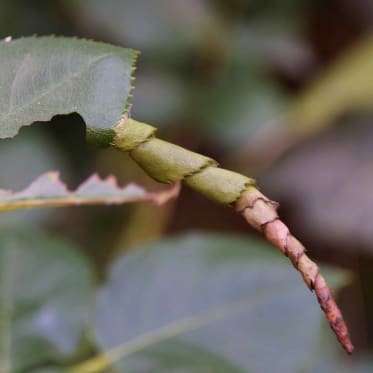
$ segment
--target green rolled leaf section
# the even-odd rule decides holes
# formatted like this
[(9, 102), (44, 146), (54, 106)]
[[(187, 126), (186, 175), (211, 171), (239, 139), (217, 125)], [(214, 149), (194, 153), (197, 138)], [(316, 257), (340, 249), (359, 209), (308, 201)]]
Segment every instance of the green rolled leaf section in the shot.
[(241, 193), (247, 189), (251, 185), (255, 185), (255, 180), (235, 172), (220, 168), (214, 167), (208, 167), (189, 177), (185, 180), (186, 184), (208, 198), (222, 204), (229, 205), (235, 202), (240, 197)]
[(130, 152), (132, 157), (152, 178), (158, 181), (167, 183), (182, 180), (186, 177), (202, 169), (211, 165), (216, 165), (216, 162), (212, 159), (193, 152), (171, 143), (155, 138), (151, 138)]
[(235, 172), (219, 168), (217, 162), (213, 159), (194, 152), (155, 137), (155, 128), (130, 118), (123, 118), (122, 122), (115, 128), (116, 134), (112, 145), (122, 151), (129, 152), (131, 156), (149, 176), (158, 181), (166, 183), (179, 181), (183, 181), (189, 186), (210, 199), (218, 203), (226, 205), (232, 205), (250, 185), (255, 185), (255, 180)]
[(90, 137), (101, 145), (110, 145), (114, 135), (113, 127), (118, 123), (122, 115), (128, 111), (132, 88), (133, 72), (138, 52), (134, 50), (93, 41), (51, 36), (49, 37), (26, 37), (2, 44), (0, 48), (0, 87), (1, 91), (0, 100), (0, 138), (14, 137), (22, 126), (26, 126), (37, 121), (49, 121), (53, 116), (61, 114), (80, 113), (90, 131)]
[(119, 148), (123, 151), (130, 151), (134, 149), (142, 143), (146, 142), (150, 138), (155, 135), (156, 128), (145, 123), (140, 122), (124, 116), (117, 126), (116, 131), (117, 135), (114, 140), (114, 145)]

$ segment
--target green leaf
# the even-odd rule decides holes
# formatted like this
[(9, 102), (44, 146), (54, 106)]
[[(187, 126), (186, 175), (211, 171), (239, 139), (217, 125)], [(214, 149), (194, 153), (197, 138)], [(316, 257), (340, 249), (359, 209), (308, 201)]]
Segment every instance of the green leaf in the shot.
[[(300, 372), (314, 354), (319, 342), (319, 332), (323, 316), (311, 293), (304, 292), (304, 286), (286, 261), (264, 243), (255, 240), (219, 235), (202, 235), (192, 234), (142, 248), (127, 256), (122, 257), (112, 268), (108, 281), (100, 293), (98, 301), (96, 335), (104, 353), (93, 361), (91, 366), (112, 362), (127, 372), (149, 371), (154, 372), (214, 372), (218, 371), (231, 372)], [(341, 284), (341, 273), (337, 272)], [(83, 368), (79, 372), (86, 372)]]
[(0, 62), (1, 66), (0, 77), (0, 138), (12, 137), (16, 135), (20, 128), (36, 121), (47, 121), (57, 114), (79, 113), (93, 132), (111, 133), (111, 129), (119, 120), (122, 114), (127, 111), (132, 88), (131, 82), (134, 65), (137, 55), (136, 51), (91, 41), (58, 37), (28, 37), (1, 44), (0, 49)]
[(239, 61), (231, 61), (224, 77), (214, 84), (213, 88), (201, 85), (194, 88), (191, 100), (196, 122), (203, 121), (204, 125), (202, 130), (207, 132), (223, 145), (233, 146), (245, 142), (262, 126), (282, 114), (285, 108), (286, 102), (285, 94), (267, 77), (263, 68), (253, 63), (243, 63)]
[(289, 112), (288, 119), (290, 125), (301, 133), (310, 134), (320, 131), (332, 124), (337, 118), (346, 113), (371, 110), (373, 106), (373, 81), (371, 78), (372, 74), (373, 52), (373, 37), (369, 35), (360, 42), (340, 58), (333, 64), (306, 89), (295, 101)]
[(148, 192), (138, 185), (131, 183), (122, 188), (118, 186), (116, 178), (112, 175), (103, 180), (96, 174), (91, 176), (74, 191), (69, 191), (65, 184), (61, 183), (58, 172), (49, 172), (40, 176), (25, 189), (15, 193), (0, 189), (0, 211), (4, 211), (20, 209), (44, 207), (59, 207), (79, 205), (120, 204), (135, 202), (152, 202), (159, 205), (164, 203), (178, 195), (180, 184), (175, 184), (170, 189), (158, 192)]
[(0, 233), (0, 365), (4, 372), (12, 372), (72, 354), (80, 340), (91, 315), (93, 295), (93, 278), (88, 263), (71, 245), (59, 240), (29, 231), (2, 231)]

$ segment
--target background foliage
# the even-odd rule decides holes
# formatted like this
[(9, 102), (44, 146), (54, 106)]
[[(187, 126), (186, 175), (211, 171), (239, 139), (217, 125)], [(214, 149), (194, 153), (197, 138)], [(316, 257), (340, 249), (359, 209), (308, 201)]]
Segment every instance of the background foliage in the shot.
[[(282, 204), (280, 212), (299, 238), (307, 244), (311, 257), (350, 271), (352, 278), (339, 297), (357, 349), (353, 358), (346, 359), (335, 344), (313, 299), (287, 262), (263, 243), (232, 212), (214, 205), (185, 188), (178, 200), (160, 208), (143, 204), (126, 207), (88, 207), (1, 213), (0, 220), (0, 362), (6, 371), (33, 372), (64, 371), (88, 361), (98, 370), (138, 372), (142, 371), (235, 372), (269, 372), (274, 366), (288, 372), (369, 372), (373, 367), (369, 357), (373, 341), (372, 252), (373, 247), (371, 198), (373, 85), (370, 78), (373, 64), (373, 42), (369, 35), (373, 20), (373, 8), (368, 0), (309, 1), (181, 0), (39, 1), (3, 0), (0, 16), (0, 37), (50, 33), (91, 38), (141, 50), (132, 110), (134, 117), (158, 126), (162, 137), (215, 158), (226, 167), (257, 178), (265, 193)], [(0, 141), (0, 188), (21, 190), (43, 172), (58, 169), (72, 191), (92, 173), (115, 174), (122, 184), (133, 180), (155, 191), (158, 187), (127, 158), (113, 150), (95, 150), (85, 144), (84, 122), (77, 114), (53, 118), (52, 125), (38, 124), (21, 130), (16, 139)], [(328, 277), (338, 285), (346, 284), (346, 272), (334, 271)]]

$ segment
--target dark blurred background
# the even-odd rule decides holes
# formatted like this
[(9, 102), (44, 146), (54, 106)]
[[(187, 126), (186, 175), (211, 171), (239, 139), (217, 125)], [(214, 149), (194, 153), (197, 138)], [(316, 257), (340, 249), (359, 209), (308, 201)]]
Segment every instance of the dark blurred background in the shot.
[[(341, 295), (341, 302), (358, 351), (369, 349), (373, 343), (373, 148), (373, 41), (370, 34), (373, 23), (373, 2), (366, 0), (250, 0), (105, 0), (58, 1), (1, 0), (0, 37), (53, 34), (89, 38), (138, 49), (142, 52), (138, 65), (132, 112), (133, 117), (158, 127), (160, 137), (215, 158), (222, 166), (257, 178), (264, 193), (281, 204), (280, 213), (298, 238), (305, 243), (312, 258), (349, 269), (354, 272), (354, 281)], [(126, 208), (114, 207), (110, 209), (96, 207), (33, 212), (33, 223), (39, 222), (79, 243), (96, 264), (98, 273), (104, 275), (107, 264), (122, 248), (157, 238), (168, 233), (197, 229), (254, 233), (233, 212), (215, 205), (185, 188), (180, 198), (163, 209), (142, 205)], [(39, 125), (23, 129), (16, 139), (0, 143), (1, 188), (21, 189), (42, 172), (52, 169), (61, 170), (62, 177), (72, 187), (97, 170), (103, 175), (114, 173), (121, 182), (135, 181), (154, 189), (160, 188), (125, 156), (112, 150), (95, 151), (84, 144), (84, 123), (78, 115), (53, 118), (53, 126)], [(4, 225), (13, 219), (8, 214)], [(30, 219), (27, 212), (20, 218)], [(112, 248), (102, 253), (103, 246)]]

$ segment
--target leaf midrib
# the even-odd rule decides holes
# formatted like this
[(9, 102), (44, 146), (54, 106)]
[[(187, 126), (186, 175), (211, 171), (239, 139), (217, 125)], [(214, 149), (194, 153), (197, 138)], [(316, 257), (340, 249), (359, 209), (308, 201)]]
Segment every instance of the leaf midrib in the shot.
[[(226, 304), (214, 306), (196, 315), (172, 322), (166, 325), (136, 337), (131, 340), (119, 345), (92, 359), (88, 362), (105, 359), (111, 363), (114, 363), (137, 352), (157, 343), (176, 337), (180, 335), (197, 329), (219, 320), (244, 311), (249, 307), (262, 302), (275, 294), (279, 295), (278, 285), (276, 287), (267, 291), (263, 294), (254, 298), (253, 297), (245, 298)], [(289, 285), (282, 287), (281, 293), (286, 293), (293, 288), (293, 283), (289, 283)], [(81, 372), (78, 369), (71, 372)]]

